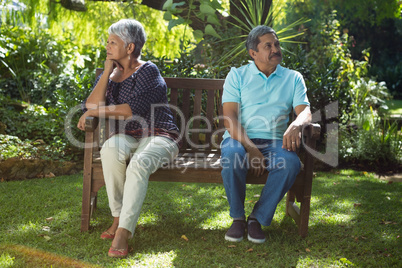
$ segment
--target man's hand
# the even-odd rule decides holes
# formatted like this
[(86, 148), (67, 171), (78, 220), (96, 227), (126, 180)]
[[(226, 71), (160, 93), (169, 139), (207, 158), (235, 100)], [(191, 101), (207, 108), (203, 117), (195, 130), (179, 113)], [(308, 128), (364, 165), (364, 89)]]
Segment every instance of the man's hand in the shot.
[(310, 107), (306, 105), (299, 105), (295, 107), (295, 111), (297, 115), (297, 116), (296, 120), (291, 123), (285, 132), (283, 138), (283, 144), (282, 148), (283, 148), (289, 151), (295, 151), (300, 147), (301, 141), (301, 134), (303, 126), (304, 125), (310, 123), (312, 118)]
[(261, 152), (257, 148), (253, 146), (254, 147), (247, 148), (248, 155), (248, 159), (251, 171), (252, 171), (253, 175), (257, 176), (261, 176), (264, 172), (266, 169), (266, 165), (265, 158)]
[(303, 126), (292, 123), (285, 132), (283, 138), (283, 144), (282, 148), (287, 150), (290, 151), (295, 151), (300, 147), (301, 141), (301, 133), (302, 127)]

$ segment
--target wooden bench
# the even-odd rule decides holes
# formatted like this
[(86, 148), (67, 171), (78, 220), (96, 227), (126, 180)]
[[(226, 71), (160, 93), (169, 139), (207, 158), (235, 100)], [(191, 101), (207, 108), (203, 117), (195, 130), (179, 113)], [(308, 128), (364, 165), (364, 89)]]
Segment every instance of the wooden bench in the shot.
[[(176, 159), (170, 164), (159, 169), (150, 177), (150, 181), (156, 181), (198, 183), (222, 183), (219, 146), (224, 130), (222, 115), (221, 99), (224, 80), (220, 79), (165, 78), (168, 88), (169, 104), (180, 109), (172, 109), (180, 129), (184, 135), (183, 140), (183, 145)], [(104, 181), (99, 151), (102, 145), (109, 136), (109, 128), (112, 120), (108, 120), (88, 117), (85, 124), (85, 143), (94, 145), (84, 149), (83, 191), (81, 225), (81, 231), (88, 231), (90, 224), (90, 218), (96, 207), (98, 190), (104, 185)], [(286, 214), (292, 217), (298, 226), (298, 233), (303, 237), (307, 236), (313, 173), (313, 157), (302, 150), (298, 154), (303, 164), (303, 168), (291, 189), (287, 194), (286, 203)], [(309, 124), (303, 129), (304, 144), (314, 149), (320, 133), (320, 126), (316, 124)], [(259, 177), (255, 177), (250, 172), (247, 177), (247, 184), (265, 184), (268, 172)], [(100, 74), (103, 69), (97, 69), (96, 76)], [(300, 208), (296, 205), (295, 201), (300, 202)]]

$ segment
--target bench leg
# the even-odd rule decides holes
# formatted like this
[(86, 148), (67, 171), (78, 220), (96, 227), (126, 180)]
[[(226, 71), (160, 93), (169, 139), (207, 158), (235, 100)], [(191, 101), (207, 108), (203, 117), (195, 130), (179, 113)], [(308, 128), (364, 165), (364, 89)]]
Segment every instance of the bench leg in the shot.
[(287, 216), (291, 216), (290, 211), (290, 206), (292, 206), (292, 205), (295, 201), (295, 196), (293, 192), (289, 191), (288, 190), (286, 197), (286, 214)]
[(89, 230), (90, 222), (91, 217), (92, 219), (93, 214), (96, 209), (97, 205), (97, 193), (95, 192), (91, 192), (90, 195), (89, 205), (88, 202), (85, 202), (85, 207), (84, 204), (84, 199), (83, 197), (83, 202), (81, 220), (81, 231), (84, 232)]
[(286, 215), (292, 217), (298, 227), (298, 234), (303, 238), (307, 236), (308, 232), (309, 215), (310, 207), (310, 203), (311, 197), (309, 196), (305, 196), (300, 204), (300, 209), (295, 202), (295, 196), (290, 190), (287, 194), (286, 201)]
[(87, 200), (89, 201), (84, 200), (84, 198), (83, 197), (82, 206), (81, 223), (81, 232), (83, 232), (88, 231), (89, 227), (90, 219), (91, 208), (90, 203), (90, 199)]
[(310, 210), (310, 203), (311, 197), (309, 196), (305, 197), (304, 197), (302, 202), (301, 204), (300, 215), (300, 219), (299, 230), (298, 232), (301, 237), (306, 237), (308, 233), (309, 214)]
[(83, 180), (83, 191), (82, 204), (81, 225), (81, 232), (83, 232), (88, 231), (90, 223), (91, 209), (91, 174), (85, 174)]

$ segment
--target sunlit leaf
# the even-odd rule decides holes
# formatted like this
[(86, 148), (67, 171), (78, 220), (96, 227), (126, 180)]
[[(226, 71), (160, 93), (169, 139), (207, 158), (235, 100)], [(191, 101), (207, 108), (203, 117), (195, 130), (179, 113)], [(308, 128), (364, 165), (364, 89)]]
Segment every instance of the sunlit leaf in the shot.
[(197, 42), (201, 41), (204, 35), (204, 33), (200, 30), (195, 30), (193, 33), (194, 37), (197, 41)]

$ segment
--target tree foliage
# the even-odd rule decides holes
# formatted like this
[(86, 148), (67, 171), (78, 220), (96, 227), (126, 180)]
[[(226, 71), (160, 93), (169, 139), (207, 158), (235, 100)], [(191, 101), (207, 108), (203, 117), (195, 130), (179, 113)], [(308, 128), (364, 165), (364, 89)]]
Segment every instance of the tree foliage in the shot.
[(351, 22), (360, 21), (361, 24), (367, 24), (379, 26), (383, 20), (387, 19), (400, 18), (402, 9), (401, 1), (397, 0), (356, 0), (352, 1), (348, 0), (331, 0), (325, 2), (328, 2), (332, 9), (337, 10), (343, 14), (344, 24), (346, 25)]
[(394, 96), (398, 98), (402, 98), (402, 16), (402, 2), (397, 0), (385, 0), (381, 1), (369, 0), (359, 0), (355, 1), (339, 0), (298, 0), (291, 3), (293, 8), (288, 10), (287, 18), (297, 18), (301, 16), (305, 16), (315, 18), (305, 26), (309, 28), (303, 39), (308, 42), (316, 36), (310, 29), (315, 28), (320, 22), (319, 18), (331, 14), (332, 10), (337, 10), (337, 20), (339, 23), (339, 32), (348, 34), (351, 44), (350, 49), (351, 57), (356, 60), (361, 60), (363, 55), (362, 51), (370, 51), (370, 57), (368, 61), (370, 65), (369, 74), (376, 77), (377, 81), (385, 81)]
[[(180, 50), (180, 43), (176, 40), (193, 40), (192, 32), (186, 32), (183, 25), (169, 31), (165, 22), (161, 19), (163, 12), (148, 7), (144, 5), (139, 5), (140, 1), (134, 0), (123, 2), (86, 1), (87, 11), (81, 12), (65, 9), (59, 2), (48, 0), (20, 0), (21, 6), (20, 11), (12, 11), (2, 12), (2, 23), (14, 25), (23, 24), (30, 27), (34, 31), (38, 33), (47, 28), (56, 38), (63, 39), (71, 38), (80, 47), (87, 45), (102, 46), (106, 45), (107, 34), (107, 30), (110, 25), (122, 18), (134, 18), (140, 21), (144, 25), (148, 38), (143, 50), (150, 50), (157, 56), (167, 56), (172, 58), (178, 55)], [(11, 3), (11, 0), (6, 0), (6, 3)]]

